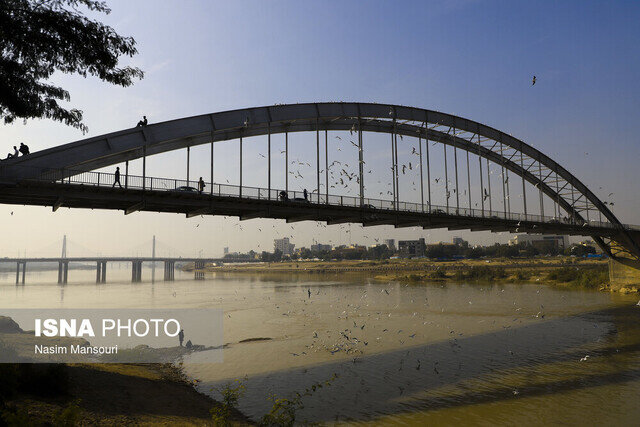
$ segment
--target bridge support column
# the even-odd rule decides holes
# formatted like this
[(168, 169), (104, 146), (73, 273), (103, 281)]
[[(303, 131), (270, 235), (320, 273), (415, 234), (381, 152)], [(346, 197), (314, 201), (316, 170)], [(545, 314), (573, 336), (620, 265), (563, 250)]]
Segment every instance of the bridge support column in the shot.
[(194, 264), (194, 278), (197, 280), (204, 280), (204, 265), (205, 265), (204, 261), (195, 261)]
[[(17, 263), (16, 276), (16, 284), (22, 283), (23, 284), (25, 283), (26, 263), (26, 261), (18, 261)], [(20, 279), (21, 265), (22, 267), (22, 277), (20, 281)]]
[(96, 283), (100, 283), (101, 281), (101, 271), (102, 263), (101, 261), (97, 261), (96, 264)]
[(139, 282), (141, 281), (142, 261), (132, 261), (132, 282)]
[(58, 284), (61, 284), (63, 279), (63, 265), (62, 261), (59, 261), (58, 272)]
[(63, 284), (67, 284), (68, 278), (68, 268), (69, 262), (67, 261), (65, 261), (61, 264), (63, 264), (63, 275), (62, 280), (63, 278)]
[(106, 272), (107, 262), (105, 261), (102, 262), (101, 271), (101, 283), (106, 283)]
[(173, 281), (174, 279), (174, 261), (164, 261), (164, 280), (167, 281)]

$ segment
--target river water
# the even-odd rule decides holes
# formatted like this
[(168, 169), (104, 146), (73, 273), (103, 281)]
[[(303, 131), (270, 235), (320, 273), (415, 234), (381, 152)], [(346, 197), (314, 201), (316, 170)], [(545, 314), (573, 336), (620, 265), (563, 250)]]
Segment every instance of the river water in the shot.
[[(639, 297), (580, 290), (566, 290), (532, 284), (448, 284), (408, 285), (376, 282), (358, 275), (212, 275), (203, 280), (193, 280), (193, 274), (176, 272), (175, 282), (129, 283), (131, 269), (109, 266), (106, 284), (95, 284), (95, 272), (71, 270), (68, 285), (56, 285), (57, 272), (27, 272), (26, 285), (15, 285), (15, 273), (0, 273), (0, 297), (4, 308), (108, 308), (219, 307), (224, 309), (224, 363), (212, 364), (184, 364), (188, 375), (199, 380), (199, 390), (219, 398), (215, 389), (232, 380), (243, 378), (246, 390), (239, 409), (256, 420), (272, 407), (268, 396), (289, 397), (318, 383), (331, 382), (302, 398), (303, 408), (297, 412), (297, 421), (329, 423), (418, 425), (423, 424), (504, 424), (637, 425), (640, 415), (640, 307), (635, 306)], [(143, 279), (151, 277), (149, 270), (143, 270)], [(262, 337), (270, 340), (239, 342)]]

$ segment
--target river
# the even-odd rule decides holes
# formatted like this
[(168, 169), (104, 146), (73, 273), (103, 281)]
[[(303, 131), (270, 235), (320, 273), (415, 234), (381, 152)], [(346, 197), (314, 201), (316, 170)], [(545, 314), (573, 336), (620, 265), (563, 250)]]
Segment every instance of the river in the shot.
[[(3, 308), (106, 308), (221, 307), (224, 311), (224, 362), (216, 364), (185, 364), (186, 373), (199, 380), (198, 389), (218, 399), (215, 389), (232, 380), (244, 378), (246, 392), (240, 400), (240, 410), (256, 420), (272, 407), (268, 396), (289, 397), (318, 383), (331, 382), (302, 398), (303, 407), (297, 413), (297, 421), (416, 425), (421, 424), (572, 424), (636, 425), (640, 416), (640, 307), (634, 306), (639, 297), (584, 290), (569, 290), (531, 284), (449, 284), (407, 285), (396, 283), (379, 283), (358, 275), (293, 275), (245, 276), (238, 274), (214, 274), (203, 280), (193, 280), (193, 273), (176, 273), (176, 282), (150, 281), (150, 270), (143, 270), (143, 283), (130, 283), (130, 268), (118, 269), (110, 265), (106, 284), (96, 284), (94, 271), (70, 270), (68, 285), (57, 285), (57, 272), (27, 272), (26, 285), (15, 285), (15, 273), (0, 273), (0, 296)], [(262, 341), (239, 342), (254, 338), (270, 338)]]

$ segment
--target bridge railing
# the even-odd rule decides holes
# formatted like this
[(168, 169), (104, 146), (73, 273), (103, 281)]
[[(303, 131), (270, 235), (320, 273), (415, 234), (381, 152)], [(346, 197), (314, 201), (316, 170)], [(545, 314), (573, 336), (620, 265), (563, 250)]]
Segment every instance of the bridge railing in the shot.
[[(248, 198), (253, 199), (283, 200), (282, 196), (286, 195), (285, 200), (297, 202), (325, 204), (348, 207), (360, 207), (371, 210), (400, 211), (441, 215), (452, 215), (516, 221), (536, 222), (598, 227), (615, 228), (615, 224), (592, 220), (584, 221), (566, 217), (559, 218), (550, 216), (461, 207), (436, 205), (402, 201), (397, 201), (373, 198), (361, 198), (357, 196), (319, 194), (315, 192), (308, 192), (305, 197), (304, 191), (275, 189), (205, 182), (204, 195)], [(108, 172), (65, 170), (38, 168), (32, 180), (62, 183), (74, 185), (90, 185), (104, 187), (120, 187), (129, 189), (197, 193), (198, 180), (190, 180), (132, 175), (121, 172), (118, 185), (115, 174)], [(638, 230), (638, 226), (624, 225), (628, 228)]]

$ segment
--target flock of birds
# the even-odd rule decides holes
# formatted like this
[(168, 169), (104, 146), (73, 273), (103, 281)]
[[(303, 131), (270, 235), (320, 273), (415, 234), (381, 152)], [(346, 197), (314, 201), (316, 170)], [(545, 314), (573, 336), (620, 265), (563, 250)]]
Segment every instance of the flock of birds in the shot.
[[(518, 344), (516, 325), (528, 327), (536, 322), (545, 321), (545, 306), (529, 297), (525, 302), (517, 298), (513, 302), (511, 319), (507, 313), (495, 315), (491, 310), (484, 316), (484, 292), (493, 293), (509, 298), (504, 289), (480, 288), (479, 303), (477, 309), (472, 300), (467, 302), (468, 309), (447, 303), (440, 293), (417, 292), (406, 285), (371, 285), (337, 293), (332, 285), (318, 285), (314, 288), (309, 286), (292, 286), (278, 296), (278, 302), (274, 302), (268, 294), (264, 296), (271, 304), (274, 319), (280, 315), (287, 319), (285, 323), (294, 326), (292, 336), (287, 335), (288, 328), (278, 321), (278, 330), (283, 331), (283, 336), (276, 338), (283, 341), (291, 358), (311, 358), (300, 366), (324, 364), (336, 357), (341, 369), (349, 370), (349, 364), (369, 363), (364, 370), (379, 369), (386, 383), (395, 384), (401, 396), (412, 383), (415, 371), (426, 371), (433, 375), (433, 381), (450, 381), (457, 378), (464, 389), (464, 371), (466, 363), (476, 364), (481, 359), (490, 366), (510, 365), (520, 359), (533, 356), (518, 353), (526, 350), (519, 343), (514, 349), (504, 348), (501, 356), (500, 350), (478, 353), (475, 342), (476, 328), (470, 324), (453, 324), (449, 312), (455, 317), (468, 312), (479, 319), (472, 324), (487, 323), (482, 328), (484, 334), (493, 335), (503, 331)], [(574, 360), (581, 363), (589, 362), (593, 355), (588, 354)], [(381, 363), (378, 355), (384, 355), (384, 364), (371, 367), (370, 363)], [(353, 374), (364, 382), (361, 370), (356, 370)], [(515, 396), (527, 392), (514, 388), (511, 392)], [(415, 377), (417, 386), (424, 381), (424, 376)], [(537, 290), (535, 298), (542, 298), (541, 290)], [(497, 384), (501, 389), (506, 384)], [(468, 335), (471, 341), (465, 342)]]

